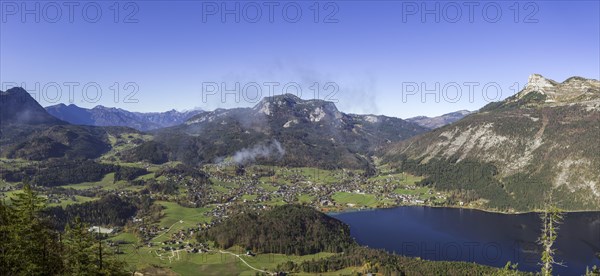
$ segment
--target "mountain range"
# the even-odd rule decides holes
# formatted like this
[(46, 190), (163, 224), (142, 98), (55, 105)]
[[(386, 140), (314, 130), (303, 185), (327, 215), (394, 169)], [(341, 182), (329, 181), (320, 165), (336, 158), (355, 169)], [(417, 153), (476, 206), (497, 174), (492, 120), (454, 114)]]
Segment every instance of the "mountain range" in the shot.
[[(280, 166), (360, 169), (369, 174), (377, 173), (375, 163), (399, 172), (406, 172), (424, 177), (418, 185), (430, 186), (452, 193), (453, 198), (490, 209), (508, 211), (536, 209), (550, 195), (557, 199), (560, 207), (570, 210), (600, 209), (600, 84), (598, 80), (573, 77), (561, 83), (533, 74), (522, 91), (502, 101), (490, 103), (474, 113), (463, 111), (444, 115), (439, 118), (413, 118), (409, 120), (383, 116), (348, 114), (339, 111), (333, 103), (321, 100), (304, 100), (290, 94), (264, 98), (252, 108), (219, 109), (207, 112), (199, 111), (194, 115), (178, 113), (142, 115), (117, 109), (97, 107), (91, 111), (72, 106), (47, 107), (52, 112), (59, 112), (64, 120), (54, 117), (42, 107), (22, 88), (13, 88), (0, 93), (0, 150), (2, 157), (41, 160), (52, 158), (95, 159), (112, 150), (112, 157), (127, 162), (145, 161), (155, 163), (178, 161), (194, 165), (206, 163), (233, 164), (271, 164)], [(145, 129), (155, 128), (160, 124), (175, 124), (169, 127), (154, 129), (144, 134), (130, 127), (74, 125), (70, 123), (81, 113), (78, 123), (109, 124), (113, 118), (124, 125)], [(124, 143), (129, 145), (114, 152), (115, 138), (122, 134), (133, 137)]]
[(154, 143), (159, 143), (171, 153), (170, 159), (174, 159), (189, 162), (220, 162), (230, 158), (235, 162), (242, 163), (254, 161), (260, 159), (265, 162), (294, 166), (316, 166), (326, 168), (346, 167), (363, 169), (371, 165), (370, 154), (374, 149), (385, 144), (400, 141), (428, 130), (416, 124), (397, 118), (382, 116), (347, 114), (339, 111), (333, 103), (321, 100), (304, 100), (290, 94), (283, 95), (265, 98), (252, 108), (221, 109), (196, 115), (181, 125), (156, 131)]
[(141, 131), (145, 131), (177, 125), (198, 114), (204, 112), (201, 110), (193, 110), (180, 112), (175, 110), (163, 112), (154, 112), (148, 113), (132, 112), (118, 108), (112, 108), (101, 106), (97, 106), (91, 109), (82, 108), (72, 104), (68, 105), (62, 104), (50, 106), (45, 108), (49, 114), (61, 120), (78, 125), (103, 126), (124, 126), (134, 128)]

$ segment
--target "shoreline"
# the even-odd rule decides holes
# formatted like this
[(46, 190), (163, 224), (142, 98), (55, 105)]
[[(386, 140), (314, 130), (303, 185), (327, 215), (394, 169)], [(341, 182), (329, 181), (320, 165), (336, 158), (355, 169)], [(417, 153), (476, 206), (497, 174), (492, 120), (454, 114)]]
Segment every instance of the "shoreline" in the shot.
[[(355, 209), (357, 208), (350, 208), (339, 210), (332, 212), (324, 212), (325, 214), (330, 215), (358, 212), (367, 211), (371, 211), (383, 209), (390, 209), (404, 207), (417, 207), (438, 208), (442, 208), (479, 211), (493, 214), (512, 215), (521, 215), (533, 213), (540, 213), (542, 210), (536, 210), (517, 212), (509, 212), (486, 209), (474, 207), (456, 206), (444, 206), (422, 205), (398, 205), (396, 206), (382, 207)], [(563, 210), (563, 213), (567, 214), (578, 213), (600, 213), (600, 210)], [(323, 212), (323, 209), (319, 209), (319, 211)]]

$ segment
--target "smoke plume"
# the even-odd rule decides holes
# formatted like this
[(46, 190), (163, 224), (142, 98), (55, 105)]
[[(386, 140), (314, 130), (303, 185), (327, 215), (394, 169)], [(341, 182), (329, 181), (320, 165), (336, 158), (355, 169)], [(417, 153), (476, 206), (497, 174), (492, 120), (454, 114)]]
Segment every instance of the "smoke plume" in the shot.
[(254, 162), (259, 157), (265, 158), (269, 157), (278, 159), (282, 157), (286, 152), (278, 141), (274, 139), (269, 143), (256, 145), (250, 148), (245, 148), (235, 153), (232, 158), (235, 163), (240, 164), (245, 164)]

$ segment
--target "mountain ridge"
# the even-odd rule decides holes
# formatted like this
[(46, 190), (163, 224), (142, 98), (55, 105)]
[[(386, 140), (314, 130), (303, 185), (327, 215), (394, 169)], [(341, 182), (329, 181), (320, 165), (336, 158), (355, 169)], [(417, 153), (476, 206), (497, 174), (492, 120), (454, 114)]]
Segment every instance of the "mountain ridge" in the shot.
[(132, 112), (124, 109), (99, 105), (91, 109), (79, 107), (73, 104), (68, 105), (62, 104), (55, 105), (44, 108), (52, 115), (58, 118), (73, 124), (99, 126), (127, 126), (142, 131), (147, 131), (172, 126), (183, 123), (188, 119), (205, 111), (199, 110), (193, 110), (180, 112), (173, 109), (165, 112)]

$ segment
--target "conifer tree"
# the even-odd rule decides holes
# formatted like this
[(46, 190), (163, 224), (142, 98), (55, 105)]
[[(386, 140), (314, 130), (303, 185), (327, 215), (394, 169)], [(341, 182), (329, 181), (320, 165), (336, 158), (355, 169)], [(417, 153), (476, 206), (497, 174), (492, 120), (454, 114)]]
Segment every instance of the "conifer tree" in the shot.
[(47, 223), (39, 217), (39, 212), (44, 208), (45, 200), (27, 184), (25, 184), (22, 193), (17, 193), (14, 198), (11, 198), (11, 206), (3, 206), (2, 208), (7, 215), (3, 215), (6, 220), (7, 224), (3, 226), (3, 233), (8, 238), (3, 245), (3, 260), (7, 265), (6, 269), (9, 275), (17, 274), (34, 275), (51, 275), (59, 273), (62, 268), (59, 246), (56, 233), (49, 228)]
[(64, 235), (62, 239), (63, 247), (63, 260), (68, 274), (77, 275), (86, 274), (84, 275), (98, 274), (97, 264), (94, 259), (95, 252), (93, 251), (94, 241), (86, 225), (77, 217), (75, 221), (66, 226)]
[(542, 267), (541, 274), (544, 276), (551, 276), (554, 264), (562, 265), (562, 263), (555, 260), (555, 255), (556, 251), (553, 247), (558, 234), (559, 226), (562, 222), (564, 218), (563, 212), (553, 204), (551, 194), (547, 199), (543, 210), (540, 215), (542, 223), (541, 235), (538, 242), (542, 247), (542, 254), (541, 261)]
[(114, 259), (114, 256), (102, 246), (102, 241), (98, 234), (89, 231), (89, 224), (83, 223), (78, 216), (75, 220), (66, 227), (63, 241), (64, 247), (64, 260), (66, 273), (72, 275), (126, 275), (123, 263)]

